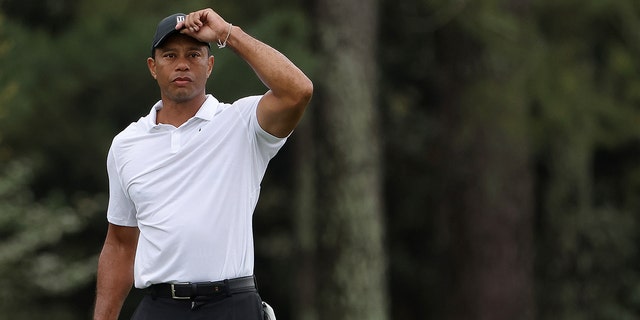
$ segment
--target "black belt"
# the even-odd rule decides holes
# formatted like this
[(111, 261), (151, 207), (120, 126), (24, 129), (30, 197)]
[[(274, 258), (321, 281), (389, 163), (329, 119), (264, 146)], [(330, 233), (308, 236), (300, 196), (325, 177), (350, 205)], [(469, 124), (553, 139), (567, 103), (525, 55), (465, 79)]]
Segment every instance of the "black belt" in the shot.
[(231, 296), (229, 295), (245, 292), (256, 292), (257, 288), (254, 276), (247, 276), (238, 278), (223, 280), (225, 281), (211, 282), (162, 283), (152, 285), (146, 289), (146, 292), (154, 297), (162, 297), (176, 299), (191, 299), (198, 297)]

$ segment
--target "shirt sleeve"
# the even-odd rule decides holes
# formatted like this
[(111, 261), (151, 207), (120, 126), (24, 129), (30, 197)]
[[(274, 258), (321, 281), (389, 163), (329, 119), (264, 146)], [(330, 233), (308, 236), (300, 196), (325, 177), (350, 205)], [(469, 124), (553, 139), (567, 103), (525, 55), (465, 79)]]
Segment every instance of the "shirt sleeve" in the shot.
[(264, 130), (259, 124), (257, 118), (257, 110), (258, 104), (262, 96), (250, 96), (239, 100), (234, 103), (239, 111), (241, 112), (243, 117), (247, 122), (248, 128), (253, 135), (255, 145), (259, 154), (263, 157), (266, 162), (275, 156), (285, 143), (288, 137), (280, 138), (272, 135)]
[(116, 225), (133, 227), (137, 225), (135, 206), (123, 188), (117, 166), (116, 159), (112, 146), (109, 151), (107, 158), (107, 169), (109, 184), (109, 199), (107, 213), (107, 221)]

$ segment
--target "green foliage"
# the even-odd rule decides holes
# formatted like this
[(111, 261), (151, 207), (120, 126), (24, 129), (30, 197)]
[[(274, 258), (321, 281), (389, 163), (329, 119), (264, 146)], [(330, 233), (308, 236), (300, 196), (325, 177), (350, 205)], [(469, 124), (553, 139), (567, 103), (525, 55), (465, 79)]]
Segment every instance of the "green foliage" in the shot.
[[(636, 176), (639, 169), (638, 159), (640, 128), (637, 124), (640, 119), (636, 87), (640, 77), (638, 62), (631, 58), (638, 55), (637, 33), (626, 31), (640, 24), (636, 2), (618, 1), (605, 3), (594, 1), (573, 6), (558, 5), (554, 2), (539, 4), (541, 36), (547, 40), (541, 62), (532, 82), (538, 149), (542, 171), (541, 212), (538, 244), (539, 304), (546, 306), (540, 309), (540, 316), (562, 319), (631, 319), (637, 317), (638, 300), (628, 298), (630, 293), (637, 292), (640, 274), (637, 268), (631, 267), (638, 264), (638, 253), (636, 249), (638, 219), (637, 182), (627, 177)], [(613, 171), (620, 180), (616, 181), (611, 175)], [(565, 19), (570, 14), (579, 18)]]
[[(400, 313), (425, 300), (423, 312), (437, 317), (444, 299), (439, 295), (449, 275), (439, 262), (447, 258), (446, 243), (450, 237), (445, 229), (448, 218), (436, 215), (445, 197), (457, 198), (457, 194), (443, 194), (443, 189), (453, 177), (442, 175), (436, 165), (453, 161), (442, 154), (442, 146), (459, 145), (461, 149), (473, 146), (478, 139), (473, 129), (479, 122), (503, 127), (505, 133), (526, 134), (524, 143), (533, 146), (531, 157), (535, 179), (535, 271), (537, 319), (632, 319), (638, 317), (639, 259), (637, 247), (638, 205), (640, 161), (640, 113), (638, 97), (640, 76), (640, 6), (634, 0), (596, 1), (438, 1), (383, 2), (387, 19), (382, 20), (383, 94), (383, 111), (386, 115), (388, 190), (390, 238), (406, 241), (391, 241), (392, 279), (413, 283), (412, 274), (423, 269), (432, 276), (422, 278), (422, 287), (434, 290), (415, 290), (416, 299), (399, 298), (393, 305)], [(452, 107), (450, 88), (466, 87), (461, 94), (464, 106), (454, 115), (463, 121), (457, 141), (443, 135), (450, 119), (438, 118), (439, 113)], [(503, 163), (493, 163), (483, 168), (490, 175), (499, 175)], [(503, 122), (515, 112), (526, 112), (519, 122)], [(463, 162), (456, 173), (463, 177), (468, 169)], [(504, 137), (495, 137), (494, 143), (504, 142)]]
[(0, 308), (14, 319), (33, 319), (32, 309), (23, 307), (37, 301), (42, 301), (42, 308), (38, 312), (47, 314), (47, 319), (80, 319), (60, 306), (79, 289), (87, 287), (94, 280), (97, 263), (97, 253), (86, 253), (86, 249), (76, 245), (69, 244), (69, 240), (87, 228), (91, 216), (96, 214), (104, 204), (104, 199), (94, 198), (81, 198), (72, 208), (61, 196), (53, 195), (38, 201), (29, 189), (29, 181), (34, 177), (33, 162), (16, 160), (8, 163), (3, 163), (0, 179), (0, 230), (2, 241), (0, 245), (0, 272), (3, 276), (0, 280), (0, 285), (14, 290), (1, 290), (0, 295)]

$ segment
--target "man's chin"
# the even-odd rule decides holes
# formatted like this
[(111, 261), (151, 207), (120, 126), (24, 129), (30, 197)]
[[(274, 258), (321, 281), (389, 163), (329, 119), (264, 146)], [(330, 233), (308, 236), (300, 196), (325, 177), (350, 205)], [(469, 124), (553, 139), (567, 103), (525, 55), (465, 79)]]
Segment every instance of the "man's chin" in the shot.
[(189, 92), (190, 93), (184, 92), (178, 92), (168, 96), (169, 99), (177, 103), (183, 103), (191, 101), (197, 98), (200, 95)]

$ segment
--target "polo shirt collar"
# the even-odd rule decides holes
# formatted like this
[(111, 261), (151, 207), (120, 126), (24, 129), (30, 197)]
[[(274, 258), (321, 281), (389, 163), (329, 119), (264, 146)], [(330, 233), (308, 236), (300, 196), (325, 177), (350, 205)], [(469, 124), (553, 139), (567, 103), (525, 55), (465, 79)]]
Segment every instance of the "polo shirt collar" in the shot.
[(215, 115), (216, 114), (219, 102), (216, 98), (209, 94), (208, 93), (207, 98), (194, 117), (209, 121), (212, 120)]
[[(199, 118), (208, 121), (212, 120), (218, 110), (219, 101), (209, 93), (205, 101), (194, 116), (194, 118)], [(163, 104), (161, 99), (152, 107), (148, 116), (148, 120), (149, 130), (158, 125), (156, 124), (157, 116), (157, 111), (163, 108)]]

